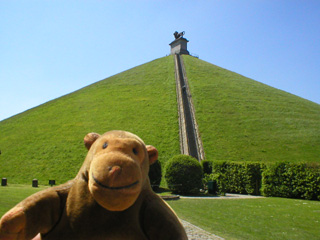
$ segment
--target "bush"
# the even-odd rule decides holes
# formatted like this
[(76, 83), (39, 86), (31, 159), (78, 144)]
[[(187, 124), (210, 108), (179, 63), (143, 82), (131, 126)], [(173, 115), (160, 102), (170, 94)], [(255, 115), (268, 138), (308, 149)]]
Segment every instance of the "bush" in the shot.
[(294, 163), (284, 162), (280, 162), (275, 164), (269, 165), (266, 168), (263, 172), (262, 187), (262, 192), (264, 196), (282, 197), (291, 198), (299, 198), (313, 200), (320, 200), (320, 167), (318, 164)]
[(232, 193), (259, 195), (260, 194), (262, 165), (259, 163), (245, 163), (229, 162), (223, 161), (225, 162), (216, 162), (211, 166), (213, 167), (212, 174), (206, 177), (209, 180), (216, 181), (218, 187), (218, 191), (221, 195), (227, 192)]
[(213, 161), (206, 160), (202, 160), (201, 163), (201, 165), (203, 169), (203, 173), (206, 174), (211, 174), (213, 169)]
[(158, 160), (150, 166), (149, 175), (150, 183), (152, 187), (153, 190), (156, 191), (158, 190), (161, 182), (162, 176), (162, 171), (161, 164), (159, 160)]
[(278, 197), (293, 198), (313, 200), (320, 200), (320, 165), (317, 163), (299, 163), (281, 162), (269, 164), (267, 165), (259, 163), (242, 162), (229, 162), (225, 161), (221, 162), (216, 161), (212, 163), (207, 162), (203, 163), (203, 167), (207, 169), (206, 172), (209, 172), (211, 163), (212, 169), (212, 174), (205, 174), (204, 180), (204, 184), (206, 184), (210, 181), (214, 181), (217, 183), (218, 193), (222, 194), (227, 193), (234, 193), (260, 195)]
[(194, 158), (190, 156), (186, 155), (177, 155), (168, 161), (166, 167), (166, 171), (165, 178), (170, 189), (177, 193), (183, 194), (198, 193), (199, 189), (203, 187), (202, 182), (202, 169), (200, 163)]

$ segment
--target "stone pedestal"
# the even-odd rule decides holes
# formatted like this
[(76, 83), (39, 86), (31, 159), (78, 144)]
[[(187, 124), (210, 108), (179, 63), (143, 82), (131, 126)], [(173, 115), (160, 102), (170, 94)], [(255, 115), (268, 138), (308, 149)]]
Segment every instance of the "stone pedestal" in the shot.
[(38, 180), (37, 179), (33, 179), (32, 182), (32, 187), (38, 187)]
[(184, 54), (189, 55), (189, 51), (187, 49), (187, 43), (190, 42), (186, 39), (182, 37), (180, 38), (175, 40), (169, 44), (171, 47), (171, 55), (178, 54)]
[(7, 186), (7, 178), (2, 178), (1, 185), (2, 186)]

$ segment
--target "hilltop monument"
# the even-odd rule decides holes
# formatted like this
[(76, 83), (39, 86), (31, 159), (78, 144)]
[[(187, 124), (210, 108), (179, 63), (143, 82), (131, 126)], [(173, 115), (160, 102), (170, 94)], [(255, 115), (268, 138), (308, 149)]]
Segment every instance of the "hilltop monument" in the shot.
[(179, 33), (176, 30), (173, 35), (174, 35), (175, 39), (174, 41), (169, 44), (171, 47), (171, 55), (178, 54), (184, 54), (189, 55), (189, 51), (187, 49), (187, 44), (189, 41), (185, 38), (183, 38), (183, 37), (185, 33), (184, 31)]

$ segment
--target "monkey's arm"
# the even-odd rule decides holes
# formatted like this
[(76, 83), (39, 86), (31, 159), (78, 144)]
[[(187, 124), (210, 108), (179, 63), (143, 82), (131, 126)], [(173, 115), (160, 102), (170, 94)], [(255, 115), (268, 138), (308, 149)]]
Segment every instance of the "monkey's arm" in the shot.
[(47, 233), (53, 228), (60, 218), (65, 199), (72, 184), (71, 180), (68, 183), (41, 191), (30, 196), (18, 204), (3, 216), (0, 221), (0, 240), (24, 240), (31, 239), (39, 233)]

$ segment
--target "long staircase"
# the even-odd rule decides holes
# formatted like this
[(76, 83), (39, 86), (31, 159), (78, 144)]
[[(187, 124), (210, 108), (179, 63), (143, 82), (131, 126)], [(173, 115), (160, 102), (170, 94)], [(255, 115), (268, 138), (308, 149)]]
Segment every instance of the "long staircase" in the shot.
[(200, 161), (204, 159), (204, 153), (201, 139), (200, 138), (198, 127), (195, 116), (195, 113), (189, 87), (183, 62), (183, 60), (179, 54), (174, 54), (175, 62), (175, 69), (176, 85), (178, 108), (179, 118), (180, 148), (182, 154), (189, 155), (199, 160)]

